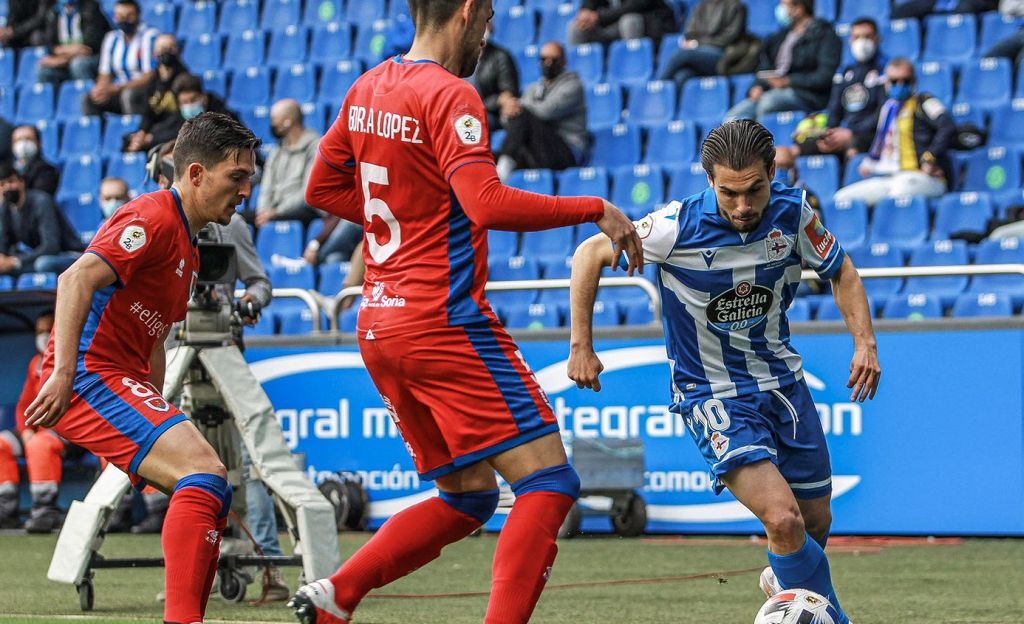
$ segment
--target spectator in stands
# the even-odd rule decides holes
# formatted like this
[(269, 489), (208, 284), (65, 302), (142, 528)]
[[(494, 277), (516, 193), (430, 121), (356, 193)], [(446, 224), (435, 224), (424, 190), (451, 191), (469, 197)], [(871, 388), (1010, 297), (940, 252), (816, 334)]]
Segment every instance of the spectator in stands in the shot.
[(70, 78), (74, 80), (93, 80), (96, 76), (99, 63), (99, 53), (105, 36), (111, 27), (96, 0), (60, 0), (47, 15), (45, 26), (45, 43), (48, 47), (48, 54), (40, 60), (38, 76), (39, 81), (59, 83)]
[(1024, 61), (1024, 28), (1020, 28), (1014, 33), (999, 41), (988, 50), (984, 52), (983, 57), (1007, 58), (1013, 63), (1018, 66)]
[(761, 118), (772, 112), (800, 110), (818, 110), (827, 106), (833, 76), (840, 62), (842, 45), (831, 24), (814, 16), (814, 0), (781, 0), (776, 9), (776, 18), (781, 28), (765, 40), (760, 69), (757, 73), (757, 80), (751, 87), (746, 98), (726, 113), (726, 120), (741, 118)]
[(605, 43), (620, 39), (632, 39), (647, 37), (658, 40), (666, 33), (675, 31), (676, 27), (674, 13), (664, 0), (583, 0), (582, 5), (575, 19), (570, 23), (568, 31), (568, 42), (573, 45), (590, 42), (600, 42)]
[(528, 86), (523, 97), (509, 105), (507, 113), (502, 116), (502, 123), (508, 132), (498, 154), (497, 172), (504, 182), (515, 168), (540, 168), (560, 170), (581, 164), (586, 160), (590, 145), (590, 135), (587, 129), (587, 114), (583, 83), (576, 72), (567, 71), (565, 51), (560, 43), (552, 41), (545, 44), (539, 52), (543, 78)]
[(491, 37), (493, 28), (492, 22), (488, 22), (485, 38), (485, 45), (475, 72), (471, 80), (483, 100), (487, 115), (488, 128), (492, 132), (500, 128), (500, 118), (511, 110), (520, 94), (519, 87), (519, 75), (515, 61), (506, 48), (496, 45)]
[(123, 115), (128, 114), (142, 114), (146, 107), (147, 87), (155, 74), (154, 41), (159, 33), (156, 29), (145, 26), (141, 21), (139, 5), (135, 0), (117, 0), (114, 9), (114, 24), (116, 28), (105, 35), (101, 49), (98, 76), (92, 91), (82, 97), (82, 110), (84, 115), (96, 115), (106, 112)]
[(50, 532), (60, 524), (61, 514), (56, 505), (59, 484), (62, 476), (62, 459), (65, 443), (57, 434), (47, 429), (25, 426), (25, 410), (38, 393), (42, 369), (42, 355), (47, 345), (54, 320), (53, 310), (47, 310), (37, 317), (35, 323), (35, 340), (36, 352), (30, 360), (22, 390), (15, 409), (15, 431), (7, 430), (0, 431), (0, 529), (20, 528), (18, 488), (21, 481), (16, 459), (24, 456), (29, 479), (32, 502), (31, 516), (25, 526), (29, 533)]
[(138, 130), (126, 137), (125, 152), (147, 151), (154, 145), (174, 138), (183, 121), (179, 113), (177, 98), (173, 86), (176, 80), (182, 75), (191, 75), (181, 59), (178, 42), (175, 36), (170, 34), (161, 34), (156, 39), (154, 45), (154, 54), (157, 60), (156, 75), (147, 87), (146, 104)]
[(0, 44), (6, 47), (15, 48), (44, 45), (45, 41), (44, 27), (50, 7), (49, 2), (38, 0), (10, 0), (6, 25), (0, 27)]
[(324, 220), (323, 227), (316, 237), (309, 241), (303, 253), (303, 258), (310, 264), (314, 266), (323, 263), (345, 262), (350, 261), (363, 236), (363, 228), (359, 225), (341, 219), (333, 215), (328, 215)]
[(858, 170), (866, 179), (851, 184), (838, 190), (833, 198), (837, 201), (861, 200), (870, 206), (884, 198), (914, 195), (937, 198), (947, 190), (947, 174), (950, 164), (947, 152), (955, 132), (955, 126), (951, 116), (942, 102), (929, 94), (916, 92), (914, 66), (907, 58), (896, 58), (886, 66), (886, 84), (875, 89), (884, 90), (885, 100), (875, 117), (876, 131), (867, 156)]
[(292, 99), (283, 99), (273, 105), (270, 112), (271, 132), (279, 142), (271, 150), (264, 168), (255, 223), (260, 226), (274, 220), (300, 220), (307, 222), (319, 216), (305, 201), (305, 186), (316, 155), (320, 137), (314, 130), (305, 128), (303, 114), (299, 103)]
[(795, 146), (777, 146), (776, 167), (793, 168), (797, 156), (832, 154), (848, 157), (867, 150), (874, 134), (877, 112), (883, 101), (884, 92), (875, 88), (884, 82), (886, 59), (880, 51), (880, 38), (877, 24), (872, 18), (860, 18), (851, 24), (849, 40), (850, 49), (855, 62), (846, 67), (834, 77), (828, 108), (824, 114), (823, 128), (818, 115), (813, 115), (800, 124), (810, 126), (810, 130), (805, 132), (798, 125), (798, 132), (802, 137)]
[(2, 117), (0, 117), (0, 161), (12, 160), (13, 156), (12, 151), (12, 139), (13, 129), (10, 123)]
[(1002, 15), (1010, 17), (1017, 17), (1024, 16), (1024, 0), (1000, 0), (999, 5), (999, 11)]
[(21, 175), (27, 189), (41, 191), (52, 196), (56, 194), (59, 182), (59, 173), (56, 167), (44, 159), (41, 150), (39, 130), (34, 125), (23, 125), (15, 128), (12, 134), (12, 151), (14, 158), (14, 167)]
[(80, 237), (54, 202), (52, 197), (40, 191), (27, 189), (21, 174), (9, 163), (0, 163), (0, 190), (4, 199), (0, 207), (0, 274), (18, 274), (31, 271), (60, 273), (74, 262), (84, 249)]
[(905, 0), (901, 2), (896, 2), (891, 12), (892, 19), (915, 18), (921, 19), (932, 13), (980, 13), (990, 11), (995, 11), (998, 7), (998, 0)]
[(719, 68), (726, 48), (739, 42), (745, 35), (747, 23), (747, 7), (741, 0), (702, 0), (692, 11), (686, 23), (684, 40), (680, 42), (681, 47), (672, 54), (659, 76), (660, 80), (674, 80), (680, 92), (686, 80), (698, 76), (711, 76), (720, 73)]
[(99, 187), (99, 202), (104, 221), (109, 218), (122, 205), (128, 202), (130, 198), (130, 194), (128, 185), (126, 181), (119, 177), (107, 177), (102, 180)]

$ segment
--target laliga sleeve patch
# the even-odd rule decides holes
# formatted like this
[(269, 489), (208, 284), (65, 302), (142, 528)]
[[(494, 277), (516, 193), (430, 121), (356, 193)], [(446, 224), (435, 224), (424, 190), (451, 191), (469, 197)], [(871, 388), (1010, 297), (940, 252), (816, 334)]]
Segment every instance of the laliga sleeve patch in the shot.
[(120, 246), (126, 251), (130, 253), (134, 253), (144, 247), (147, 241), (147, 236), (145, 230), (140, 226), (132, 225), (126, 227), (119, 239)]
[(939, 99), (932, 97), (925, 100), (922, 104), (922, 108), (926, 115), (931, 119), (936, 119), (942, 115), (947, 110)]
[(465, 114), (455, 119), (455, 130), (461, 142), (467, 145), (474, 145), (479, 144), (482, 138), (482, 122), (471, 114)]
[(649, 214), (639, 221), (634, 222), (634, 226), (640, 239), (645, 239), (652, 233), (654, 222), (654, 216)]

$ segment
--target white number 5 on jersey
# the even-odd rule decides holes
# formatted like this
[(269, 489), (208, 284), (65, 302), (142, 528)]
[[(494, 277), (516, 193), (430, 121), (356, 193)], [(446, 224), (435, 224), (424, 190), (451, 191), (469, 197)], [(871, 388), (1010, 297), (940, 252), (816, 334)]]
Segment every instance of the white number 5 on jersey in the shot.
[[(367, 223), (367, 227), (365, 237), (370, 255), (378, 264), (382, 264), (397, 251), (401, 243), (401, 231), (398, 221), (385, 201), (371, 196), (370, 184), (389, 185), (388, 170), (384, 167), (370, 163), (362, 162), (360, 166), (360, 174), (364, 199), (364, 217)], [(385, 223), (391, 235), (386, 244), (379, 244), (376, 234), (368, 228), (373, 224), (373, 216), (378, 217)]]

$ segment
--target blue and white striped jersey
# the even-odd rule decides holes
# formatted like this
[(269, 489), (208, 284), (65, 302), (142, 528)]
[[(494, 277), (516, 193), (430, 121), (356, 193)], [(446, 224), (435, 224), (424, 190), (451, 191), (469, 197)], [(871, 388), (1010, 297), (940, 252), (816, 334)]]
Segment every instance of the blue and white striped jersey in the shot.
[(663, 322), (672, 373), (674, 400), (733, 397), (778, 388), (803, 378), (801, 358), (790, 344), (790, 332), (785, 313), (798, 287), (802, 260), (828, 280), (839, 270), (845, 254), (835, 237), (826, 229), (804, 199), (804, 191), (773, 182), (769, 204), (756, 231), (741, 233), (719, 215), (716, 195), (711, 188), (646, 216), (635, 224), (643, 242), (645, 262), (656, 264), (663, 303)]

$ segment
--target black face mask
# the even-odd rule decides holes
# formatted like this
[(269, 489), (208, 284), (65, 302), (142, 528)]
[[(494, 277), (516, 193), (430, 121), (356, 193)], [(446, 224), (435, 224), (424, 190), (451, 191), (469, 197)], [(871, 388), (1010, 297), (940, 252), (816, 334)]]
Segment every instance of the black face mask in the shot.
[(8, 189), (3, 192), (3, 197), (5, 201), (13, 205), (15, 205), (19, 203), (21, 199), (21, 191), (18, 189)]
[(543, 77), (546, 79), (551, 80), (560, 75), (563, 71), (563, 63), (554, 62), (556, 63), (542, 64), (541, 68)]
[(137, 30), (138, 26), (138, 22), (115, 22), (115, 26), (124, 33), (129, 36), (134, 35)]
[(278, 126), (274, 126), (272, 125), (270, 129), (271, 134), (277, 139), (279, 140), (283, 138), (287, 133), (289, 131)]
[(176, 66), (178, 63), (178, 55), (174, 53), (169, 52), (165, 52), (157, 56), (158, 63), (165, 66)]

